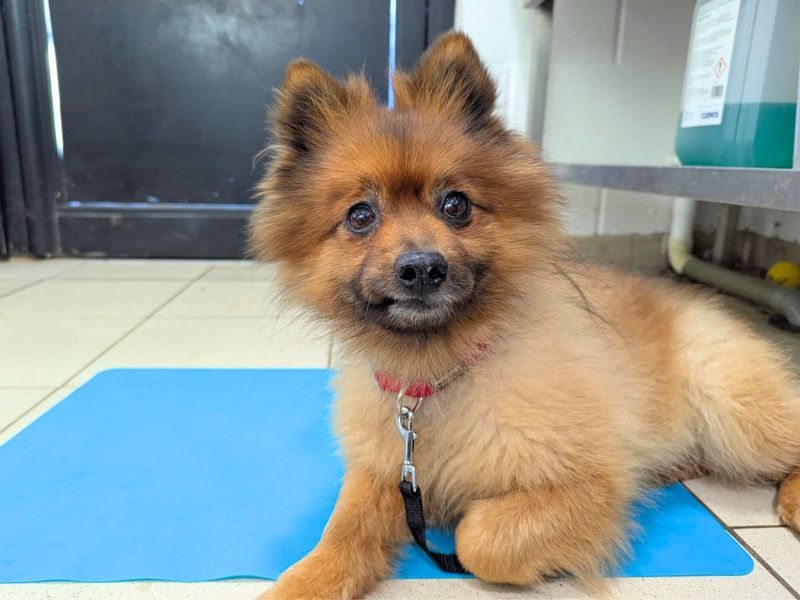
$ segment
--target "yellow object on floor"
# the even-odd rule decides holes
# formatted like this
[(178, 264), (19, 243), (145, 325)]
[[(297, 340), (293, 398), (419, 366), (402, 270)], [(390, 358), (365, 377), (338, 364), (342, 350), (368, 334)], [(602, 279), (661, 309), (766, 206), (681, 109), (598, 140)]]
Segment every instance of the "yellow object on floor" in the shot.
[(766, 278), (774, 283), (788, 287), (795, 288), (800, 288), (800, 265), (789, 261), (780, 261), (771, 266), (767, 272)]

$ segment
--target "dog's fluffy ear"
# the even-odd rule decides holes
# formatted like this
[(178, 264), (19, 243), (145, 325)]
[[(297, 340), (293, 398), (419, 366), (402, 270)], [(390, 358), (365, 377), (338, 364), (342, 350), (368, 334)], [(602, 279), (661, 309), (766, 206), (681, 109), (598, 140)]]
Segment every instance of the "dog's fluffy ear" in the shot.
[(409, 73), (397, 72), (393, 78), (397, 108), (414, 107), (433, 110), (445, 115), (459, 115), (470, 129), (480, 129), (490, 121), (495, 104), (496, 92), (493, 80), (482, 63), (470, 39), (464, 33), (452, 32), (439, 37), (429, 49), (422, 55), (416, 68)]
[(345, 82), (339, 81), (313, 62), (305, 59), (296, 59), (288, 65), (273, 115), (273, 131), (279, 143), (296, 151), (301, 155), (309, 154), (327, 139), (338, 121), (352, 108), (372, 102), (372, 94), (364, 77), (352, 76)]

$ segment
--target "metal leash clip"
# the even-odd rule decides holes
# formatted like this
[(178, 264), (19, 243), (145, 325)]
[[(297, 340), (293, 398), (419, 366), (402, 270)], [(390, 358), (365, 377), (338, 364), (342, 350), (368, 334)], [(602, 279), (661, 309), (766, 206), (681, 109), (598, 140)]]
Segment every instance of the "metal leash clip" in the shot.
[(397, 415), (396, 420), (397, 428), (404, 441), (404, 458), (401, 470), (401, 482), (406, 481), (410, 481), (413, 491), (417, 490), (415, 467), (413, 462), (414, 442), (416, 438), (416, 433), (413, 428), (413, 421), (415, 412), (419, 407), (423, 398), (418, 398), (416, 405), (412, 408), (408, 407), (403, 404), (403, 397), (406, 390), (401, 390), (397, 399)]

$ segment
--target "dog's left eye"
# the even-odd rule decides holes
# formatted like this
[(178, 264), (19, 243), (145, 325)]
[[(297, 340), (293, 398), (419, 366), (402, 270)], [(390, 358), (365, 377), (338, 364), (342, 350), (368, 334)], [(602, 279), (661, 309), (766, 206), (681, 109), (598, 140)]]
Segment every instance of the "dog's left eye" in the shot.
[(449, 218), (456, 221), (463, 222), (469, 218), (471, 211), (471, 206), (469, 200), (466, 195), (461, 192), (449, 192), (445, 197), (441, 208), (442, 212)]
[(375, 221), (376, 214), (370, 205), (364, 203), (360, 203), (351, 207), (348, 212), (346, 219), (347, 226), (354, 232), (365, 232)]

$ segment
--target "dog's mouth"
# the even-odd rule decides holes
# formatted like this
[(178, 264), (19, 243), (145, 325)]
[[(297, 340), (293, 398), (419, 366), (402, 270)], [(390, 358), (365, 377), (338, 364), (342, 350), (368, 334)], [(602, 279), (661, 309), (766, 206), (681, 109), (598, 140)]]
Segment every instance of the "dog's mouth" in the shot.
[(409, 331), (436, 329), (445, 326), (455, 313), (452, 301), (438, 302), (433, 303), (429, 301), (415, 298), (411, 299), (402, 299), (388, 298), (379, 303), (380, 309), (384, 314), (384, 318), (379, 320), (380, 324), (388, 328)]
[(369, 301), (361, 299), (364, 319), (371, 321), (386, 329), (403, 332), (416, 332), (428, 330), (437, 330), (443, 328), (457, 315), (467, 302), (463, 300), (447, 295), (438, 295), (432, 298), (403, 298), (387, 296), (378, 301)]
[(422, 294), (411, 293), (392, 282), (387, 282), (380, 278), (376, 279), (361, 278), (353, 280), (349, 288), (353, 319), (363, 324), (372, 324), (394, 333), (441, 333), (465, 314), (474, 311), (478, 296), (482, 296), (485, 289), (485, 275), (488, 269), (483, 264), (477, 264), (474, 268), (462, 271), (460, 276), (449, 276), (445, 284), (438, 289)]
[(388, 297), (384, 299), (384, 300), (373, 305), (376, 310), (385, 310), (399, 301), (393, 298)]

